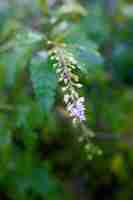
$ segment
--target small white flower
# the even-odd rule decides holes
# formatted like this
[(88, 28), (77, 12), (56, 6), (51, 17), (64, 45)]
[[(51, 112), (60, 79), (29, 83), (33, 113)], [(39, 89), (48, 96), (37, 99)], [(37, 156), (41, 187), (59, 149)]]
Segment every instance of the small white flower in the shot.
[(53, 65), (54, 68), (57, 68), (58, 66), (57, 62), (56, 64), (55, 62)]
[(61, 68), (57, 68), (56, 71), (56, 73), (59, 73), (63, 70)]
[(58, 82), (62, 82), (63, 81), (63, 77), (61, 76), (58, 80)]
[(74, 85), (78, 88), (82, 88), (82, 84), (78, 83), (77, 85), (77, 83)]
[(51, 56), (50, 58), (51, 60), (55, 60), (57, 58), (55, 56)]
[(64, 93), (67, 89), (67, 87), (62, 87), (62, 90)]
[(72, 69), (76, 69), (77, 68), (73, 65), (71, 64), (69, 65)]
[(67, 103), (68, 103), (69, 99), (70, 99), (70, 95), (69, 94), (65, 94), (67, 95), (64, 95), (64, 102)]
[(68, 103), (67, 107), (67, 111), (71, 111), (71, 110), (73, 106), (73, 104), (72, 103)]
[(80, 102), (84, 102), (85, 100), (85, 98), (84, 97), (80, 97), (78, 101)]
[(69, 61), (74, 65), (78, 64), (77, 63), (77, 62), (73, 57), (69, 57)]

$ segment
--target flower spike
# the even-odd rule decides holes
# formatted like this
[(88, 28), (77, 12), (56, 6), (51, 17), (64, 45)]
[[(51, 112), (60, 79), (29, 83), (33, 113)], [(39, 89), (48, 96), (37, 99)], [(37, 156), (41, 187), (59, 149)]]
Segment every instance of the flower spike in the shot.
[(73, 55), (67, 52), (64, 48), (57, 47), (55, 48), (50, 53), (50, 59), (55, 62), (54, 63), (53, 65), (56, 69), (58, 80), (60, 82), (62, 91), (64, 95), (64, 102), (66, 106), (66, 108), (68, 112), (72, 118), (73, 119), (73, 123), (76, 124), (79, 122), (81, 122), (85, 121), (85, 114), (84, 97), (80, 97), (78, 91), (78, 89), (82, 87), (82, 86), (79, 82), (79, 78), (77, 74), (76, 75), (74, 70), (76, 69), (77, 62), (73, 56)]

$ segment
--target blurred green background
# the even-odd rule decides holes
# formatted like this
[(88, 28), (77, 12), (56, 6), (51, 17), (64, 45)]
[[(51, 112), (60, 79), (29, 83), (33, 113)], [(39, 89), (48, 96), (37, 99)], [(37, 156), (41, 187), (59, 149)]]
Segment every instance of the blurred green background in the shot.
[[(133, 0), (127, 0), (47, 0), (0, 0), (0, 200), (94, 200), (133, 200)], [(47, 61), (49, 47), (47, 43), (48, 40), (58, 42), (62, 42), (70, 45), (70, 49), (78, 56), (80, 62), (85, 64), (80, 77), (84, 86), (82, 92), (86, 99), (86, 115), (87, 119), (86, 123), (86, 127), (95, 133), (95, 137), (91, 139), (88, 144), (92, 147), (89, 154), (89, 160), (84, 149), (84, 144), (80, 144), (77, 140), (78, 135), (82, 134), (82, 131), (73, 127), (70, 121), (62, 103), (62, 97), (54, 74)], [(101, 156), (97, 155), (92, 156), (98, 146), (103, 152)], [(77, 44), (82, 47), (80, 52), (75, 46)]]

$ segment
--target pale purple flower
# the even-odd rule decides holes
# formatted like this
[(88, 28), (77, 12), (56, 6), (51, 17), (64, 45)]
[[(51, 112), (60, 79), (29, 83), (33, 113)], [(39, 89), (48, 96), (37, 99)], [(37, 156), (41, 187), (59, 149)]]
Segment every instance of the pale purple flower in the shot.
[(82, 97), (80, 97), (77, 101), (70, 105), (69, 110), (69, 111), (71, 115), (74, 119), (80, 120), (80, 122), (85, 121), (85, 108), (83, 102), (84, 102), (84, 98)]
[(67, 84), (67, 83), (69, 79), (69, 73), (66, 71), (64, 71), (63, 74), (64, 83)]

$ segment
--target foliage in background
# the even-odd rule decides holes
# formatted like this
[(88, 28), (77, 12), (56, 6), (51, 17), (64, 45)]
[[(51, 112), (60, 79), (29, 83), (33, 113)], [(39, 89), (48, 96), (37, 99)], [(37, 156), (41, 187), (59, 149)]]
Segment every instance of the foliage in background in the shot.
[[(0, 199), (24, 200), (35, 199), (59, 200), (72, 199), (98, 199), (100, 194), (105, 199), (132, 200), (132, 168), (133, 164), (132, 137), (133, 129), (132, 125), (133, 113), (132, 103), (133, 101), (133, 60), (132, 56), (133, 48), (133, 39), (132, 41), (133, 27), (132, 2), (128, 1), (117, 1), (117, 4), (109, 4), (114, 1), (95, 1), (41, 1), (14, 1), (8, 4), (3, 3), (3, 9), (0, 9), (0, 111)], [(69, 116), (64, 107), (62, 99), (63, 98), (52, 62), (49, 58), (48, 53), (54, 46), (66, 43), (66, 51), (70, 52), (77, 61), (77, 68), (76, 72), (80, 80), (84, 87), (80, 90), (81, 95), (85, 96), (86, 116), (85, 126), (74, 128), (71, 123)], [(96, 154), (93, 161), (87, 160), (88, 151), (90, 160), (97, 150), (98, 145), (103, 151), (103, 155), (99, 157)], [(96, 136), (93, 138), (88, 138), (92, 133), (90, 129), (94, 131)], [(80, 144), (78, 140), (84, 140)], [(106, 12), (110, 10), (114, 12)]]

